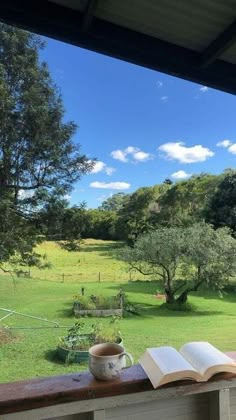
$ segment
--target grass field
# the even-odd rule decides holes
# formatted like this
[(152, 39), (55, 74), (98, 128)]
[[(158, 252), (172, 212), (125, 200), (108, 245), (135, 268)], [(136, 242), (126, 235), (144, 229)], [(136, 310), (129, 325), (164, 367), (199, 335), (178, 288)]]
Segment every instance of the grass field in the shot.
[[(31, 276), (36, 279), (55, 281), (59, 282), (62, 281), (72, 283), (95, 282), (99, 280), (103, 281), (115, 282), (126, 281), (130, 279), (130, 275), (126, 265), (113, 257), (122, 244), (118, 242), (87, 239), (81, 246), (80, 252), (70, 252), (63, 250), (57, 242), (45, 242), (38, 246), (37, 251), (42, 255), (47, 254), (47, 260), (52, 264), (52, 268), (48, 269), (40, 270), (36, 268), (31, 269)], [(137, 278), (141, 279), (144, 277), (137, 273), (132, 273), (131, 278)]]
[[(11, 330), (17, 335), (11, 343), (0, 346), (0, 358), (1, 362), (0, 377), (0, 382), (43, 376), (54, 375), (86, 369), (86, 366), (81, 366), (74, 364), (67, 366), (57, 360), (55, 356), (55, 351), (59, 336), (65, 335), (68, 326), (72, 325), (74, 321), (72, 314), (73, 295), (78, 292), (83, 284), (86, 294), (99, 294), (112, 295), (119, 291), (120, 284), (131, 301), (138, 304), (142, 307), (140, 315), (130, 315), (119, 321), (126, 349), (132, 353), (136, 361), (147, 346), (156, 346), (166, 344), (172, 345), (178, 348), (184, 343), (193, 340), (208, 340), (223, 351), (230, 350), (236, 350), (236, 296), (231, 293), (221, 298), (213, 292), (199, 292), (189, 297), (190, 301), (195, 307), (195, 312), (175, 312), (161, 308), (162, 301), (156, 300), (153, 296), (158, 286), (156, 282), (137, 281), (121, 283), (112, 281), (91, 282), (90, 269), (95, 270), (99, 266), (103, 272), (112, 273), (112, 267), (119, 267), (125, 271), (120, 262), (112, 259), (112, 250), (110, 256), (106, 257), (110, 245), (101, 241), (97, 243), (92, 240), (91, 245), (92, 251), (87, 251), (91, 263), (82, 268), (82, 262), (80, 268), (80, 272), (87, 273), (88, 282), (75, 282), (74, 278), (69, 278), (63, 282), (57, 282), (52, 269), (52, 281), (38, 280), (39, 276), (27, 279), (21, 278), (16, 280), (15, 287), (10, 277), (1, 275), (0, 280), (0, 286), (1, 306), (32, 315), (44, 317), (50, 320), (59, 322), (60, 328), (53, 327), (49, 324), (15, 315), (9, 317), (2, 321), (0, 325), (24, 328)], [(61, 255), (54, 255), (57, 265), (69, 270), (73, 269), (72, 259), (81, 258), (82, 253), (74, 254), (62, 251)], [(55, 245), (46, 243), (44, 248), (50, 250), (52, 256)], [(89, 325), (95, 320), (87, 317), (86, 322)], [(4, 312), (0, 310), (0, 317), (5, 316)]]

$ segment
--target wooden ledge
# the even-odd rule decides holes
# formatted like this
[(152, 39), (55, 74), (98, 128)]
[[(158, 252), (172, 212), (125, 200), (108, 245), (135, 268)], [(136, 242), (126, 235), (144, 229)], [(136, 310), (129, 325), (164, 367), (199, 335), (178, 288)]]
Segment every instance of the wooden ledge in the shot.
[(217, 375), (210, 381), (203, 383), (198, 383), (187, 381), (183, 381), (169, 384), (154, 390), (149, 380), (140, 365), (136, 365), (123, 371), (119, 380), (115, 380), (111, 382), (103, 382), (95, 380), (91, 374), (87, 372), (37, 379), (0, 384), (0, 414), (4, 414), (39, 408), (73, 402), (99, 398), (110, 397), (146, 391), (151, 391), (156, 393), (157, 400), (171, 397), (212, 391), (218, 389), (236, 387), (236, 375), (224, 374)]

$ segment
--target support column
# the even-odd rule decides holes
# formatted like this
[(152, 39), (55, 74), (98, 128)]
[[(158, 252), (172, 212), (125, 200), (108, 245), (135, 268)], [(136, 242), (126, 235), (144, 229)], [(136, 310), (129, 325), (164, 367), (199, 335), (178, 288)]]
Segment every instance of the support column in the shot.
[(209, 398), (209, 420), (230, 420), (230, 408), (229, 393), (229, 389), (222, 389), (222, 390), (211, 392)]

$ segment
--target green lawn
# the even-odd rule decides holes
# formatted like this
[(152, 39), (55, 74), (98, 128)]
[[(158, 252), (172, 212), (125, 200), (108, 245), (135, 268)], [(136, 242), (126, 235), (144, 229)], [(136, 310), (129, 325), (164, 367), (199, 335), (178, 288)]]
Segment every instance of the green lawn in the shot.
[[(47, 260), (52, 264), (52, 268), (48, 269), (40, 270), (36, 268), (31, 268), (31, 276), (36, 279), (61, 282), (62, 281), (69, 283), (88, 282), (96, 282), (99, 278), (102, 282), (106, 281), (113, 282), (127, 281), (131, 278), (126, 265), (122, 262), (115, 259), (114, 255), (122, 245), (122, 243), (111, 241), (107, 241), (88, 239), (82, 243), (80, 252), (70, 252), (63, 250), (57, 242), (45, 242), (38, 246), (37, 251), (42, 255), (47, 254)], [(132, 273), (132, 278), (136, 278), (143, 279), (142, 275), (136, 273)]]
[[(147, 346), (155, 346), (167, 344), (179, 348), (183, 343), (194, 340), (208, 340), (223, 351), (230, 350), (236, 350), (236, 316), (235, 311), (236, 296), (231, 293), (226, 295), (222, 299), (212, 292), (196, 293), (190, 297), (190, 301), (197, 309), (193, 312), (174, 312), (161, 308), (161, 301), (157, 300), (153, 296), (158, 286), (154, 281), (150, 282), (143, 281), (121, 283), (124, 290), (132, 302), (137, 303), (143, 308), (140, 315), (129, 316), (119, 321), (126, 349), (132, 353), (136, 361)], [(14, 315), (3, 320), (0, 325), (7, 325), (13, 327), (36, 327), (32, 329), (22, 329), (14, 330), (16, 337), (13, 342), (0, 346), (0, 358), (1, 362), (0, 377), (0, 382), (43, 376), (54, 375), (86, 369), (86, 366), (81, 366), (74, 364), (67, 366), (57, 361), (55, 354), (58, 338), (66, 333), (66, 328), (51, 328), (50, 324)], [(32, 315), (44, 317), (59, 322), (60, 326), (71, 326), (75, 320), (71, 314), (73, 295), (79, 291), (83, 284), (86, 294), (99, 294), (114, 295), (119, 289), (121, 284), (113, 281), (77, 283), (73, 281), (60, 282), (40, 280), (36, 278), (26, 279), (18, 279), (14, 288), (11, 277), (1, 275), (0, 286), (1, 306)], [(103, 270), (110, 270), (111, 260), (116, 264), (121, 264), (117, 261), (105, 258), (103, 264)], [(80, 258), (67, 252), (63, 263), (65, 267), (67, 257), (69, 270), (72, 258)], [(87, 317), (86, 324), (90, 324), (95, 320)], [(87, 265), (88, 280), (90, 274), (89, 265)], [(89, 254), (92, 262), (92, 257), (95, 251)], [(0, 311), (0, 317), (4, 316), (4, 312)], [(96, 264), (92, 264), (93, 270)], [(38, 327), (49, 327), (43, 329)], [(102, 254), (102, 249), (98, 252)], [(62, 257), (58, 264), (62, 262)], [(95, 255), (95, 259), (99, 257)]]

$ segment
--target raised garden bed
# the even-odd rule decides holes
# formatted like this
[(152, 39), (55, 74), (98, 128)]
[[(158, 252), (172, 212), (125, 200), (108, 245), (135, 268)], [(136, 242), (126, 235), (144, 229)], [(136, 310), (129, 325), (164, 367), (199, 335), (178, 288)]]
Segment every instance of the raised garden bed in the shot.
[(123, 313), (123, 294), (121, 291), (118, 295), (110, 297), (106, 297), (99, 295), (92, 295), (88, 297), (77, 295), (75, 296), (75, 300), (73, 306), (73, 311), (75, 316), (77, 317), (90, 315), (96, 317), (102, 317), (117, 316), (122, 317)]
[(74, 302), (74, 315), (77, 317), (91, 315), (89, 316), (100, 317), (118, 316), (122, 317), (123, 314), (123, 310), (119, 308), (117, 309), (80, 309), (78, 302)]

